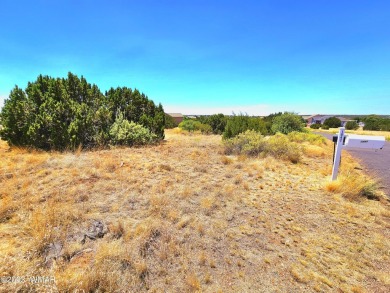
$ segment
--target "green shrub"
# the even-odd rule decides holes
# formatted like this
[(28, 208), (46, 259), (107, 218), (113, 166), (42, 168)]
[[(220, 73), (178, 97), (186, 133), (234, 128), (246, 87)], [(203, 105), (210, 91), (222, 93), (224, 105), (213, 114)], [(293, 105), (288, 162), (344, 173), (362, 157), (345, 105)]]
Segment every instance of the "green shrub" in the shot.
[(180, 128), (184, 130), (192, 132), (196, 130), (198, 130), (198, 128), (197, 124), (199, 124), (200, 123), (194, 120), (188, 119), (189, 120), (184, 120), (177, 126)]
[(238, 155), (243, 154), (250, 156), (257, 156), (262, 153), (265, 155), (270, 155), (276, 158), (290, 161), (296, 163), (300, 161), (302, 156), (302, 149), (297, 143), (290, 141), (289, 137), (280, 133), (268, 138), (264, 138), (260, 133), (252, 130), (249, 130), (240, 134), (233, 138), (224, 140), (225, 153)]
[(305, 125), (303, 120), (301, 116), (291, 113), (286, 112), (286, 113), (274, 117), (273, 119), (272, 126), (271, 128), (273, 133), (275, 133), (279, 132), (283, 134), (287, 134), (294, 131), (303, 131), (303, 129)]
[(196, 121), (191, 119), (186, 119), (188, 120), (184, 120), (177, 126), (180, 128), (184, 130), (192, 132), (199, 129), (197, 127), (197, 123)]
[(200, 116), (196, 119), (203, 124), (207, 124), (210, 125), (214, 134), (221, 134), (224, 132), (228, 118), (223, 114), (214, 114), (210, 116)]
[(212, 128), (213, 133), (216, 134), (221, 134), (224, 132), (227, 122), (227, 118), (225, 115), (221, 114), (215, 114), (208, 117), (207, 125), (208, 123)]
[(111, 139), (110, 130), (118, 114), (122, 113), (124, 119), (141, 125), (156, 135), (159, 140), (164, 138), (165, 115), (162, 105), (157, 106), (144, 94), (126, 87), (116, 89), (112, 88), (103, 95), (97, 86), (89, 84), (84, 77), (80, 78), (69, 72), (67, 78), (55, 78), (40, 75), (35, 82), (29, 82), (24, 91), (17, 86), (12, 90), (1, 111), (0, 116), (2, 127), (0, 134), (1, 138), (7, 141), (11, 145), (24, 146), (47, 150), (58, 150), (75, 149), (80, 145), (89, 148), (97, 146), (107, 146)]
[(240, 114), (238, 115), (234, 115), (228, 118), (225, 129), (223, 133), (223, 139), (228, 139), (236, 136), (239, 134), (244, 132), (248, 130), (253, 130), (258, 132), (262, 134), (268, 134), (266, 124), (263, 119), (256, 117), (250, 117), (247, 115)]
[(322, 126), (321, 124), (321, 129), (325, 130), (329, 130), (330, 127), (328, 125), (324, 124)]
[(234, 155), (244, 154), (252, 156), (256, 156), (265, 150), (265, 146), (266, 142), (263, 137), (260, 133), (253, 130), (247, 130), (247, 131), (238, 135), (231, 139), (227, 139), (224, 141), (225, 151), (226, 154), (236, 154)]
[(157, 139), (157, 135), (150, 132), (150, 130), (137, 123), (131, 122), (123, 118), (123, 114), (120, 112), (115, 121), (111, 127), (109, 132), (111, 140), (111, 144), (118, 145), (128, 145), (128, 146), (149, 144)]
[(383, 123), (382, 125), (381, 123), (381, 130), (384, 131), (390, 131), (390, 119), (387, 124)]
[(302, 154), (302, 149), (297, 143), (289, 141), (288, 136), (278, 133), (277, 134), (269, 138), (266, 145), (266, 153), (273, 156), (273, 157), (291, 161), (293, 163), (297, 163), (301, 160)]
[(329, 117), (331, 118), (327, 118), (324, 122), (323, 125), (325, 125), (329, 127), (328, 129), (331, 128), (337, 128), (341, 126), (341, 120), (339, 118), (335, 117)]
[(363, 119), (365, 126), (362, 128), (365, 130), (371, 130), (378, 131), (380, 130), (385, 131), (389, 131), (390, 129), (390, 119), (382, 118), (380, 116), (374, 115), (369, 115)]
[(320, 124), (314, 123), (316, 124), (312, 124), (311, 123), (310, 128), (314, 129), (318, 129), (322, 126)]
[(195, 120), (189, 119), (183, 121), (179, 124), (179, 128), (183, 129), (184, 130), (192, 132), (195, 131), (200, 131), (204, 134), (210, 134), (212, 133), (212, 129), (210, 125), (201, 123), (201, 122)]
[(349, 121), (345, 124), (345, 128), (348, 130), (357, 130), (359, 127), (357, 122), (355, 121)]
[(198, 125), (197, 123), (197, 128), (202, 132), (200, 133), (207, 134), (212, 134), (213, 132), (213, 131), (212, 127), (208, 124), (199, 123)]

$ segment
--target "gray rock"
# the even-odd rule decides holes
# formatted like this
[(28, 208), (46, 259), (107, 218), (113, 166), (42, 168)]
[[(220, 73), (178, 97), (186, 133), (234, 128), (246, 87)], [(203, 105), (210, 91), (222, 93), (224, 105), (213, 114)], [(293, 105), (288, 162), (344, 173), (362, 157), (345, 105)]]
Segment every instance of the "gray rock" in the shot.
[(54, 260), (55, 260), (63, 255), (63, 249), (62, 251), (63, 245), (59, 242), (52, 242), (54, 243), (50, 243), (46, 249), (45, 265), (49, 267), (51, 267), (53, 264)]
[(108, 232), (108, 228), (107, 227), (102, 221), (98, 220), (94, 220), (88, 230), (89, 231), (85, 233), (83, 238), (82, 243), (85, 243), (86, 238), (88, 238), (92, 240), (96, 240), (98, 238), (102, 238)]

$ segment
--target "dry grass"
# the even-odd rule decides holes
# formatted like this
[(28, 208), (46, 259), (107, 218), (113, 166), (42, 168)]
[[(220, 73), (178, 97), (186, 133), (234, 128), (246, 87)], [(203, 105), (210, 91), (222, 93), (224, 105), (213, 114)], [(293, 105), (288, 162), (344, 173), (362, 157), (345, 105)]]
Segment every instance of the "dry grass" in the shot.
[[(256, 159), (224, 155), (220, 136), (205, 136), (172, 130), (166, 133), (166, 141), (160, 145), (142, 148), (121, 148), (92, 152), (56, 153), (31, 152), (21, 149), (9, 150), (7, 145), (0, 141), (0, 276), (53, 276), (56, 283), (36, 284), (29, 282), (0, 285), (1, 291), (44, 291), (63, 292), (86, 291), (129, 292), (162, 291), (185, 292), (303, 292), (307, 291), (388, 292), (390, 268), (390, 210), (386, 200), (369, 200), (359, 194), (367, 181), (351, 157), (344, 157), (339, 181), (329, 183), (332, 147), (330, 143), (326, 145), (305, 144), (302, 162), (295, 164), (270, 157)], [(104, 234), (94, 238), (84, 237), (97, 219), (107, 228)]]
[[(364, 197), (369, 199), (373, 199), (385, 201), (387, 197), (382, 192), (378, 191), (378, 186), (376, 178), (371, 178), (361, 172), (359, 166), (350, 154), (343, 152), (343, 161), (339, 173), (337, 180), (333, 181), (329, 181), (325, 182), (325, 189), (329, 192), (338, 193), (351, 200), (360, 201)], [(329, 169), (330, 173), (332, 171)]]

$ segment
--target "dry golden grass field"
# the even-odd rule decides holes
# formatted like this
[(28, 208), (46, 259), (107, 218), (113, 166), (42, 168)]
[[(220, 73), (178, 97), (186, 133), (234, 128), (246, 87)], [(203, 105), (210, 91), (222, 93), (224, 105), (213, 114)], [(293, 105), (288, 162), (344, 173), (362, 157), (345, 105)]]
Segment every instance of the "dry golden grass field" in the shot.
[[(338, 181), (330, 183), (332, 144), (313, 145), (305, 144), (303, 159), (297, 164), (269, 157), (256, 159), (243, 156), (225, 156), (220, 136), (189, 135), (176, 130), (169, 130), (163, 143), (155, 146), (69, 153), (49, 153), (9, 148), (5, 142), (0, 142), (0, 260), (1, 292), (223, 292), (390, 292), (390, 203), (384, 199), (370, 200), (359, 195), (363, 190), (375, 192), (375, 186), (362, 172), (351, 157), (344, 156)], [(46, 277), (47, 281), (33, 282), (29, 277)]]

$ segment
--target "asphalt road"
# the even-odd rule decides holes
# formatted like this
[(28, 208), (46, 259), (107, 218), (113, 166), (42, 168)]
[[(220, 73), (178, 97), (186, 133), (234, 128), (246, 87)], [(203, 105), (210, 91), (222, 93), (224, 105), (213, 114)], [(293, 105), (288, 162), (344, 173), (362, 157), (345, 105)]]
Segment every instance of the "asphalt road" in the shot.
[[(363, 168), (366, 173), (370, 174), (373, 178), (378, 178), (381, 189), (390, 199), (390, 142), (386, 140), (384, 148), (380, 150), (367, 149), (351, 148), (345, 147), (344, 149), (348, 151), (353, 156), (358, 159)], [(331, 140), (332, 140), (333, 134), (332, 134), (318, 132), (316, 133), (322, 135)]]

